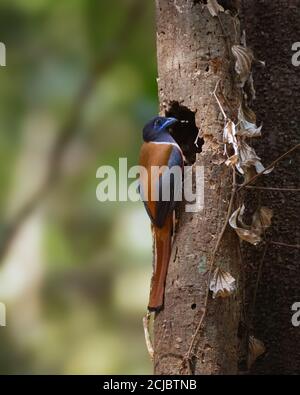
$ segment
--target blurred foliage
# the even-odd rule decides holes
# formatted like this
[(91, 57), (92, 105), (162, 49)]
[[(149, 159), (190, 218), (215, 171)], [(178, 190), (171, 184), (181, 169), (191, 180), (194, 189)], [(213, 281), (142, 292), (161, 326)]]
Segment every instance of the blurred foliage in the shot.
[(141, 140), (141, 129), (145, 121), (157, 112), (154, 8), (152, 2), (144, 2), (141, 14), (130, 22), (134, 26), (121, 51), (114, 37), (126, 22), (133, 0), (2, 0), (0, 4), (0, 40), (7, 46), (7, 67), (0, 68), (0, 177), (1, 183), (0, 194), (1, 236), (6, 224), (30, 197), (43, 180), (52, 146), (62, 126), (68, 117), (73, 100), (93, 66), (110, 53), (116, 54), (115, 61), (100, 75), (82, 110), (80, 121), (64, 154), (58, 182), (18, 232), (4, 261), (0, 263), (0, 301), (7, 303), (7, 327), (0, 327), (0, 373), (57, 373), (130, 374), (151, 373), (151, 367), (144, 343), (141, 319), (146, 309), (151, 272), (151, 238), (148, 220), (140, 203), (120, 202), (99, 203), (96, 199), (96, 169), (103, 164), (118, 167), (118, 157), (128, 157), (129, 166), (136, 164)]

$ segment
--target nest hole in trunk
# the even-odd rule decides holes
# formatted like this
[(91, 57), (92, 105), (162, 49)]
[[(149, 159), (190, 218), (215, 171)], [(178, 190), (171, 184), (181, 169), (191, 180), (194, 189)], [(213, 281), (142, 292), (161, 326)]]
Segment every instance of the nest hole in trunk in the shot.
[(195, 122), (195, 113), (184, 106), (175, 101), (170, 103), (169, 109), (166, 112), (166, 116), (170, 117), (174, 117), (180, 121), (173, 125), (171, 133), (173, 137), (178, 144), (181, 148), (188, 164), (193, 164), (196, 160), (196, 154), (201, 152), (204, 141), (202, 138), (199, 138), (196, 147), (195, 141), (198, 135), (198, 129)]

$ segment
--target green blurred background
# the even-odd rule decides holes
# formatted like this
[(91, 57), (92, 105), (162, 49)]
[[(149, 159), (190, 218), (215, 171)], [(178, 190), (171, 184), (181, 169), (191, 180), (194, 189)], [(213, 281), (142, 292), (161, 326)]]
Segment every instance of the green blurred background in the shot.
[(146, 310), (151, 272), (151, 238), (148, 220), (141, 203), (119, 202), (100, 203), (96, 198), (96, 169), (103, 164), (117, 166), (119, 157), (128, 157), (129, 166), (137, 163), (143, 123), (157, 112), (154, 2), (137, 0), (0, 0), (0, 39), (7, 47), (7, 67), (0, 67), (0, 204), (1, 216), (0, 239), (0, 301), (7, 304), (7, 327), (0, 327), (0, 373), (67, 374), (142, 374), (153, 372), (145, 346), (142, 325), (142, 317)]

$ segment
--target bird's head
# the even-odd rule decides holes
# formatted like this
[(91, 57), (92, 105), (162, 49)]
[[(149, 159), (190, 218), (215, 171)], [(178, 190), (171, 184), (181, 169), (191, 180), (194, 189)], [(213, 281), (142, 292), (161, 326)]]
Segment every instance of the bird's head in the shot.
[(151, 141), (156, 141), (164, 132), (168, 132), (168, 128), (176, 122), (177, 122), (177, 119), (172, 117), (163, 117), (159, 116), (151, 119), (145, 126), (143, 130), (143, 135), (144, 141), (148, 142)]

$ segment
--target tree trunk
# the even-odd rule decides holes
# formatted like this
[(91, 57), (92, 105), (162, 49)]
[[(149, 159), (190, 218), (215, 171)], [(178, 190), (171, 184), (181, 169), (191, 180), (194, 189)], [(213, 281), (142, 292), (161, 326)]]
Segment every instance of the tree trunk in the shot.
[[(215, 17), (210, 14), (204, 2), (189, 0), (156, 0), (157, 19), (158, 87), (161, 113), (175, 116), (190, 123), (181, 123), (174, 132), (175, 138), (181, 146), (188, 161), (196, 166), (204, 166), (204, 210), (194, 213), (185, 212), (184, 202), (177, 211), (178, 222), (166, 284), (164, 310), (157, 314), (154, 325), (155, 374), (176, 374), (188, 372), (198, 374), (237, 374), (241, 343), (238, 334), (242, 311), (242, 279), (236, 234), (228, 227), (226, 230), (216, 257), (216, 264), (229, 272), (237, 281), (237, 291), (228, 298), (208, 298), (208, 304), (202, 327), (197, 335), (189, 359), (187, 353), (194, 333), (204, 312), (208, 278), (207, 271), (211, 263), (213, 251), (227, 215), (232, 186), (232, 170), (224, 164), (222, 136), (224, 121), (216, 100), (212, 94), (219, 80), (218, 92), (227, 99), (222, 104), (229, 117), (236, 116), (238, 105), (239, 89), (236, 82), (230, 48), (234, 44), (239, 43), (239, 23), (228, 13), (221, 13)], [(193, 144), (199, 129), (205, 143), (199, 149)]]
[[(253, 146), (266, 165), (299, 142), (300, 109), (300, 68), (292, 65), (292, 44), (300, 40), (300, 0), (265, 1), (261, 0), (244, 0), (242, 13), (247, 34), (247, 43), (254, 51), (258, 58), (266, 61), (266, 66), (254, 75), (257, 97), (255, 104), (255, 109), (260, 121), (263, 121), (263, 137)], [(252, 300), (248, 307), (251, 318), (254, 291), (257, 278), (258, 266), (261, 266), (261, 275), (258, 285), (253, 326), (257, 337), (265, 343), (267, 353), (253, 366), (253, 372), (261, 374), (300, 374), (300, 330), (291, 323), (292, 312), (291, 307), (294, 302), (300, 301), (300, 282), (299, 248), (269, 244), (267, 248), (265, 258), (262, 263), (263, 247), (259, 249), (244, 246), (244, 262), (247, 268), (248, 300)], [(260, 205), (266, 205), (274, 210), (273, 224), (266, 236), (268, 240), (299, 246), (299, 196), (294, 192), (252, 191), (249, 197), (250, 202), (260, 201)], [(260, 179), (259, 185), (270, 187), (290, 187), (299, 188), (299, 149), (279, 163), (271, 174)]]

